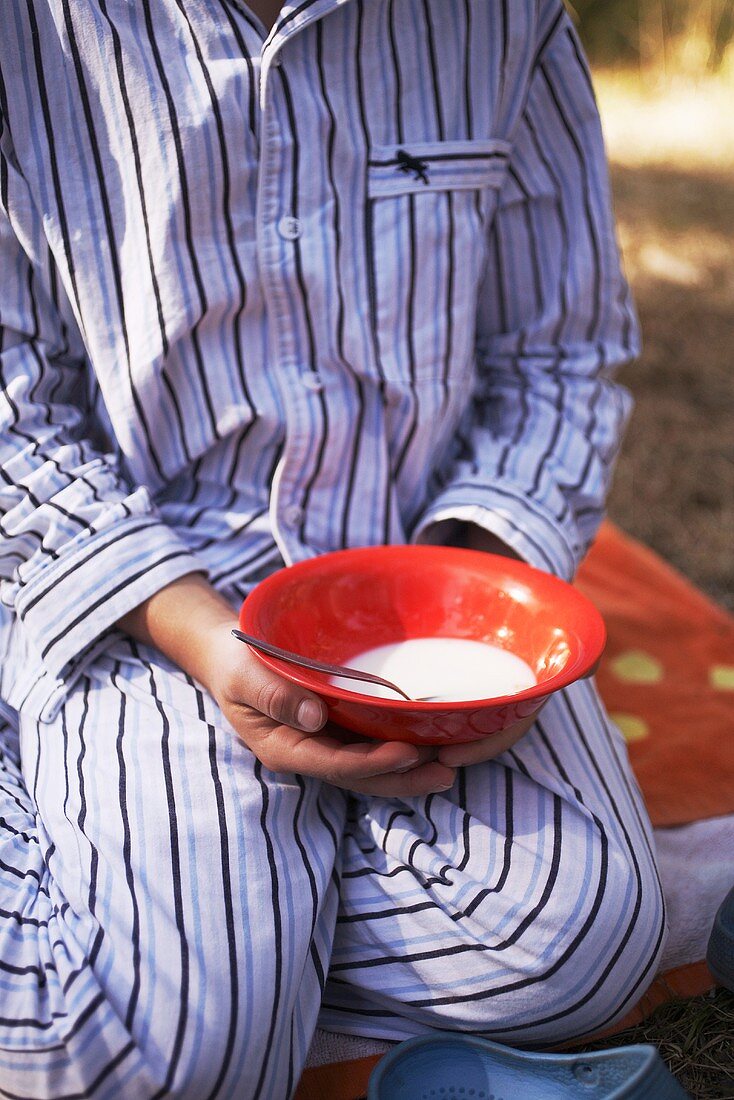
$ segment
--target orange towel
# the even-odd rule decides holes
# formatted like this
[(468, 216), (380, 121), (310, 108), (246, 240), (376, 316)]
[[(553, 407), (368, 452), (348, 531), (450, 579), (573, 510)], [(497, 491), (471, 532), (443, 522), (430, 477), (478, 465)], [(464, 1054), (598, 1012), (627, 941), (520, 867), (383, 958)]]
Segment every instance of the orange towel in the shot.
[(627, 736), (631, 760), (654, 826), (672, 826), (734, 812), (734, 618), (715, 605), (651, 551), (606, 523), (577, 576), (577, 585), (600, 609), (607, 624), (608, 644), (596, 679), (606, 706)]

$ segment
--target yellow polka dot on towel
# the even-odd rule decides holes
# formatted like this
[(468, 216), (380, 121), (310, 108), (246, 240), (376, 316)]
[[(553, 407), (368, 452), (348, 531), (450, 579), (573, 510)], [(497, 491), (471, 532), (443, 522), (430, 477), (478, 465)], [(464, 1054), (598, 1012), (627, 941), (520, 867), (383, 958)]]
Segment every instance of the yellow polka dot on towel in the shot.
[(641, 684), (651, 684), (658, 683), (663, 679), (664, 671), (661, 662), (644, 651), (636, 650), (629, 650), (616, 657), (610, 664), (611, 670), (618, 679), (628, 683)]
[(635, 715), (626, 713), (612, 713), (610, 716), (611, 720), (619, 727), (625, 739), (628, 743), (638, 741), (647, 737), (650, 731), (647, 723), (641, 718)]
[(709, 676), (711, 686), (715, 689), (727, 691), (734, 691), (734, 666), (730, 665), (715, 665), (711, 667)]

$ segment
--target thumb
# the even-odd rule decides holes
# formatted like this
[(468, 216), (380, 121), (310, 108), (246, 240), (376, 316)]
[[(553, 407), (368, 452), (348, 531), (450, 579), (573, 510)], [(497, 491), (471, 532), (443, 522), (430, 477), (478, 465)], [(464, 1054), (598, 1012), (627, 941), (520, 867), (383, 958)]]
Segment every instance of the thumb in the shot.
[(327, 705), (315, 694), (288, 681), (263, 665), (255, 655), (250, 653), (248, 674), (245, 679), (242, 702), (278, 723), (308, 732), (315, 732), (324, 726), (328, 717)]

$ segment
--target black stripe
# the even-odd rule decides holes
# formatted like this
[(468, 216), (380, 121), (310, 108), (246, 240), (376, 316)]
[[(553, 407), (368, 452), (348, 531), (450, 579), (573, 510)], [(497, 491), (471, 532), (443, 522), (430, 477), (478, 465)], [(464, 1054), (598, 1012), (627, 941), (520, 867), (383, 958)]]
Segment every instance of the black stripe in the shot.
[(22, 870), (15, 866), (7, 863), (0, 857), (0, 869), (21, 881), (25, 881), (30, 878), (35, 881), (38, 885), (36, 893), (44, 896), (49, 897), (48, 889), (42, 885), (41, 876), (37, 871), (30, 867), (27, 867)]
[[(299, 537), (302, 542), (306, 541), (305, 529), (308, 513), (308, 506), (310, 495), (321, 471), (329, 433), (329, 410), (322, 391), (313, 396), (317, 397), (322, 420), (322, 425), (315, 458), (312, 464), (311, 472), (302, 491), (303, 518), (299, 526)], [(299, 215), (299, 190), (300, 144), (298, 133), (296, 114), (288, 80), (284, 71), (280, 70), (284, 97), (290, 132), (292, 137), (291, 197), (291, 210), (294, 217)], [(319, 366), (310, 308), (308, 292), (304, 275), (300, 241), (296, 239), (293, 243), (296, 278), (299, 292), (303, 305), (301, 315), (305, 323), (308, 347), (308, 369), (316, 375)]]
[(555, 34), (562, 21), (566, 18), (564, 8), (559, 4), (559, 9), (547, 32), (541, 40), (536, 50), (533, 61), (532, 68), (535, 69), (538, 63), (543, 56), (551, 40)]
[(280, 552), (276, 544), (270, 542), (263, 548), (258, 548), (256, 552), (239, 559), (236, 566), (218, 573), (212, 572), (209, 577), (210, 584), (217, 587), (226, 583), (237, 585), (239, 580), (251, 572), (256, 572), (258, 568), (270, 562), (279, 560)]
[[(208, 1100), (213, 1100), (221, 1088), (226, 1074), (231, 1064), (237, 1030), (239, 1006), (239, 963), (237, 957), (237, 935), (234, 916), (233, 890), (231, 876), (231, 860), (229, 842), (230, 831), (227, 820), (223, 789), (217, 759), (217, 744), (215, 727), (207, 722), (210, 771), (214, 788), (220, 840), (220, 851), (223, 899), (227, 937), (230, 983), (230, 1000), (229, 1023), (226, 1043), (219, 1074), (208, 1096)], [(204, 696), (196, 687), (197, 710), (200, 721), (205, 722)], [(187, 680), (194, 686), (188, 675)]]
[(387, 917), (391, 918), (428, 911), (442, 912), (441, 907), (434, 901), (425, 901), (407, 905), (397, 905), (377, 910), (361, 910), (357, 912), (346, 914), (339, 914), (337, 921), (338, 926), (377, 920)]
[[(374, 201), (369, 198), (367, 192), (367, 182), (365, 178), (364, 217), (364, 233), (365, 267), (367, 282), (367, 298), (369, 310), (369, 329), (371, 340), (374, 366), (378, 374), (381, 405), (384, 411), (386, 405), (386, 378), (383, 366), (379, 335), (376, 273), (377, 263), (374, 248)], [(364, 17), (364, 0), (357, 0), (357, 31), (355, 52), (356, 60), (356, 87), (358, 109), (365, 150), (371, 147), (371, 138), (367, 117), (362, 60), (363, 51), (362, 44)], [(389, 543), (394, 488), (387, 461), (383, 494), (382, 542)]]
[(587, 340), (591, 342), (597, 329), (601, 310), (601, 267), (600, 244), (597, 234), (597, 229), (591, 208), (589, 178), (586, 154), (580, 143), (576, 130), (564, 111), (557, 89), (548, 74), (545, 64), (539, 63), (539, 71), (543, 78), (548, 94), (555, 105), (558, 116), (576, 153), (582, 180), (581, 190), (583, 197), (583, 206), (587, 224), (588, 236), (593, 254), (593, 274), (592, 279), (594, 308), (586, 329)]
[(511, 869), (513, 853), (515, 851), (513, 810), (514, 806), (514, 777), (511, 768), (504, 768), (505, 803), (504, 810), (504, 839), (502, 868), (495, 884), (479, 892), (477, 896), (465, 907), (464, 915), (471, 916), (480, 903), (491, 893), (501, 893)]
[[(414, 320), (416, 280), (416, 251), (417, 247), (416, 226), (415, 195), (411, 193), (398, 200), (403, 205), (407, 200), (408, 212), (408, 261), (406, 328), (410, 393), (411, 415), (402, 445), (397, 451), (393, 460), (393, 477), (396, 482), (407, 459), (417, 430), (420, 404), (416, 384), (416, 357)], [(404, 138), (402, 114), (403, 102), (401, 71), (395, 24), (395, 0), (388, 0), (388, 32), (395, 90), (395, 124), (398, 141), (402, 145)], [(392, 541), (390, 530), (385, 530), (383, 541), (388, 543)]]
[(511, 7), (507, 0), (502, 0), (500, 17), (501, 21), (501, 33), (502, 45), (499, 69), (499, 81), (497, 93), (497, 100), (498, 104), (502, 104), (504, 97), (504, 93), (506, 78), (509, 66), (509, 44), (510, 36), (509, 27)]
[[(163, 357), (168, 356), (169, 346), (157, 274), (153, 256), (147, 207), (138, 139), (126, 82), (120, 38), (115, 26), (108, 15), (105, 0), (100, 0), (100, 9), (108, 24), (112, 35), (116, 70), (133, 153), (138, 194), (144, 227), (148, 260), (148, 267), (154, 294)], [(164, 368), (159, 375), (166, 389), (179, 430), (179, 438), (186, 460), (190, 462), (191, 456), (187, 446), (183, 416), (177, 395)], [(144, 417), (142, 406), (130, 375), (130, 386), (145, 433), (154, 465), (161, 480), (165, 480), (162, 465), (152, 444)]]
[[(568, 1015), (584, 1005), (600, 988), (613, 969), (630, 936), (641, 907), (642, 879), (633, 843), (626, 826), (624, 816), (620, 812), (595, 754), (592, 750), (568, 694), (564, 692), (561, 696), (589, 762), (604, 790), (609, 804), (624, 836), (633, 866), (637, 883), (637, 897), (626, 931), (620, 938), (618, 947), (595, 983), (587, 993), (573, 1005), (556, 1014), (532, 1021), (532, 1026), (553, 1022)], [(625, 994), (625, 1002), (630, 1001), (635, 992), (644, 984), (658, 952), (664, 933), (664, 923), (663, 919), (655, 946), (648, 961), (630, 991)], [(590, 1030), (597, 1031), (612, 1020), (621, 1006), (617, 1006), (604, 1020), (595, 1022)], [(636, 812), (636, 803), (629, 790), (629, 782), (621, 767), (619, 773), (630, 795), (630, 800)], [(645, 829), (637, 814), (648, 851), (652, 857)], [(512, 1028), (492, 1029), (498, 1033), (517, 1030)], [(606, 729), (606, 720), (600, 710), (599, 717)], [(591, 924), (588, 918), (583, 929)], [(606, 863), (606, 846), (603, 850)], [(602, 830), (602, 839), (607, 836)], [(600, 827), (601, 823), (594, 819)]]
[(3, 784), (0, 784), (0, 791), (9, 797), (21, 811), (24, 816), (34, 818), (36, 812), (34, 808), (23, 803), (14, 791), (10, 789)]
[(293, 836), (301, 858), (308, 879), (311, 898), (311, 924), (309, 938), (311, 943), (313, 960), (319, 977), (320, 984), (323, 989), (324, 976), (320, 961), (317, 954), (313, 954), (314, 947), (313, 938), (319, 911), (319, 895), (313, 870), (307, 849), (300, 835), (299, 824), (306, 792), (306, 782), (303, 776), (296, 774), (295, 779), (299, 789), (298, 797), (293, 819)]
[[(398, 955), (373, 956), (369, 958), (341, 963), (332, 963), (331, 973), (359, 970), (394, 964), (403, 965), (472, 953), (498, 953), (514, 945), (534, 922), (550, 900), (559, 873), (562, 843), (561, 822), (561, 799), (554, 795), (554, 820), (553, 851), (549, 870), (540, 896), (536, 904), (528, 910), (509, 936), (494, 944), (474, 942), (462, 942), (450, 947), (443, 946), (426, 951), (414, 952), (405, 947)], [(458, 994), (451, 997), (416, 1001), (409, 998), (405, 1003), (417, 1005), (459, 1003), (465, 1000), (482, 999), (478, 995), (470, 994), (466, 995)], [(517, 988), (513, 982), (503, 987), (489, 992), (485, 992), (480, 996), (491, 996), (508, 989)], [(529, 984), (541, 980), (535, 976)]]
[[(108, 251), (120, 320), (120, 331), (124, 343), (128, 382), (135, 406), (136, 412), (146, 440), (146, 447), (158, 474), (162, 477), (162, 469), (155, 448), (151, 431), (146, 419), (142, 402), (135, 388), (131, 369), (130, 348), (119, 255), (114, 223), (105, 178), (105, 171), (97, 137), (82, 63), (77, 44), (76, 35), (68, 0), (62, 0), (64, 19), (86, 126), (88, 139), (96, 176), (99, 197), (108, 244)], [(125, 100), (124, 85), (121, 89)]]
[(233, 318), (233, 340), (239, 380), (251, 417), (255, 416), (255, 408), (247, 382), (244, 368), (242, 343), (239, 332), (241, 319), (246, 306), (247, 296), (246, 282), (240, 259), (232, 217), (230, 193), (231, 189), (230, 180), (229, 158), (221, 108), (197, 37), (182, 0), (176, 0), (178, 6), (187, 22), (196, 54), (209, 94), (217, 135), (221, 159), (222, 175), (222, 200), (221, 204), (227, 242), (238, 289), (238, 302)]
[(342, 548), (349, 546), (349, 525), (352, 506), (357, 501), (361, 503), (362, 493), (356, 494), (357, 465), (365, 413), (363, 384), (347, 359), (344, 342), (345, 310), (341, 273), (342, 255), (342, 244), (340, 224), (341, 207), (334, 169), (334, 156), (336, 129), (336, 120), (327, 91), (323, 52), (323, 26), (320, 20), (316, 25), (316, 57), (320, 89), (329, 118), (329, 127), (326, 144), (327, 173), (334, 206), (332, 229), (334, 236), (335, 260), (334, 266), (337, 292), (337, 347), (341, 364), (348, 371), (356, 392), (358, 412), (352, 428), (353, 443), (345, 483), (340, 542)]
[[(24, 832), (13, 827), (4, 817), (0, 816), (0, 828), (14, 836), (18, 837), (28, 844), (34, 843), (39, 844), (37, 836)], [(5, 788), (0, 787), (0, 790), (5, 791)]]
[(181, 195), (181, 205), (183, 213), (186, 245), (199, 305), (199, 314), (189, 332), (197, 368), (197, 373), (212, 436), (218, 441), (221, 437), (217, 428), (213, 402), (198, 335), (198, 328), (208, 308), (208, 302), (194, 243), (189, 187), (178, 119), (174, 99), (156, 39), (150, 0), (143, 0), (146, 29), (160, 83), (166, 102), (176, 158)]
[(190, 543), (190, 553), (198, 553), (213, 546), (222, 547), (228, 542), (237, 539), (254, 523), (268, 513), (268, 508), (261, 508), (245, 518), (243, 522), (224, 536), (218, 534), (210, 537), (204, 538), (200, 541), (192, 539)]
[[(528, 132), (531, 137), (539, 159), (555, 186), (554, 206), (556, 210), (562, 243), (558, 275), (559, 313), (557, 322), (549, 342), (555, 350), (555, 359), (552, 371), (548, 372), (549, 377), (555, 374), (554, 380), (561, 389), (557, 368), (564, 355), (562, 344), (562, 335), (571, 311), (568, 299), (568, 275), (571, 246), (571, 233), (565, 217), (562, 199), (565, 189), (553, 164), (543, 148), (543, 144), (532, 118), (532, 113), (528, 108), (524, 119)], [(543, 471), (552, 454), (552, 444), (548, 444), (537, 461), (533, 483), (528, 496), (534, 496), (539, 490)], [(560, 427), (560, 416), (561, 406), (560, 401), (555, 404), (559, 415), (556, 421), (554, 437), (556, 440)]]
[[(364, 240), (368, 286), (367, 295), (369, 306), (370, 328), (373, 350), (373, 358), (380, 380), (380, 393), (384, 405), (386, 380), (383, 368), (379, 343), (379, 327), (377, 321), (376, 262), (374, 251), (374, 201), (368, 198), (366, 180), (365, 181), (364, 216)], [(371, 145), (371, 137), (367, 120), (366, 101), (361, 61), (363, 54), (362, 40), (364, 16), (364, 0), (357, 0), (357, 31), (355, 52), (356, 58), (356, 86), (358, 110), (365, 149), (369, 149)]]
[[(99, 853), (91, 838), (85, 831), (87, 812), (86, 787), (83, 765), (87, 749), (85, 734), (89, 708), (90, 685), (88, 680), (83, 683), (82, 704), (82, 711), (79, 722), (78, 735), (80, 747), (76, 768), (80, 806), (77, 821), (79, 831), (86, 839), (90, 849), (89, 878), (89, 885), (87, 903), (90, 914), (94, 917), (96, 909), (97, 883), (99, 864)], [(105, 933), (100, 922), (87, 960), (89, 965), (93, 966), (99, 953)]]
[[(475, 160), (479, 161), (499, 159), (506, 160), (508, 156), (507, 152), (497, 151), (483, 152), (429, 153), (420, 152), (420, 159), (426, 161), (446, 161)], [(397, 166), (403, 162), (398, 158), (384, 159), (369, 159), (367, 163), (371, 167), (386, 167)], [(444, 140), (443, 133), (443, 124), (439, 113), (437, 117), (440, 130), (439, 140)], [(432, 61), (435, 65), (435, 54), (432, 42), (431, 49)], [(398, 143), (404, 143), (401, 136)]]
[[(446, 244), (446, 262), (447, 266), (446, 287), (446, 299), (444, 309), (444, 318), (446, 330), (442, 377), (443, 402), (439, 420), (443, 418), (450, 396), (449, 383), (453, 344), (454, 286), (455, 273), (454, 268), (455, 228), (453, 194), (448, 190), (445, 200), (447, 208), (448, 238)], [(443, 141), (445, 137), (445, 126), (440, 79), (440, 73), (428, 0), (423, 0), (423, 10), (426, 29), (434, 103), (434, 108), (439, 140)], [(429, 161), (441, 159), (440, 155), (421, 158)], [(464, 154), (457, 159), (474, 159), (472, 154)]]
[(303, 0), (301, 4), (295, 8), (282, 18), (277, 21), (270, 33), (269, 37), (282, 34), (286, 27), (320, 0)]
[[(138, 139), (126, 81), (119, 33), (107, 12), (106, 0), (99, 0), (100, 9), (107, 23), (112, 36), (116, 71), (131, 143), (137, 188), (144, 228), (149, 271), (154, 294), (162, 350), (164, 355), (168, 354), (168, 341), (160, 294), (160, 290), (152, 252), (149, 222)], [(179, 405), (175, 403), (174, 407), (179, 424), (181, 418)], [(161, 474), (161, 467), (157, 463), (157, 471)], [(75, 50), (75, 64), (78, 55)]]
[[(551, 571), (555, 571), (557, 563), (550, 557), (544, 545), (529, 535), (525, 529), (520, 527), (506, 515), (502, 515), (504, 522), (509, 526), (531, 546), (548, 566)], [(491, 491), (498, 494), (523, 503), (530, 503), (522, 495), (508, 492), (505, 485), (501, 487), (496, 484), (491, 484)], [(452, 487), (463, 487), (476, 490), (477, 486), (467, 482), (452, 482)]]
[[(170, 756), (170, 724), (165, 710), (161, 703), (156, 686), (152, 665), (142, 659), (136, 644), (132, 639), (130, 645), (133, 656), (147, 666), (150, 694), (161, 721), (161, 766), (163, 773), (169, 824), (170, 863), (174, 918), (179, 941), (180, 961), (181, 970), (177, 1026), (170, 1055), (167, 1060), (166, 1078), (161, 1089), (154, 1095), (157, 1099), (168, 1092), (172, 1083), (181, 1053), (188, 1013), (188, 1003), (190, 979), (189, 950), (185, 927), (177, 814)], [(133, 1016), (129, 1009), (126, 1021), (128, 1032), (132, 1030)]]
[(128, 888), (132, 910), (132, 924), (130, 934), (132, 957), (133, 981), (123, 1024), (128, 1032), (132, 1031), (141, 984), (140, 918), (132, 860), (132, 839), (127, 801), (127, 770), (123, 749), (123, 740), (126, 736), (125, 722), (127, 701), (124, 693), (118, 684), (120, 667), (117, 661), (111, 677), (111, 683), (120, 694), (120, 706), (117, 729), (116, 750), (119, 772), (119, 785), (118, 796), (123, 834), (122, 855), (125, 871), (125, 880)]
[(464, 50), (464, 105), (466, 120), (466, 139), (472, 139), (474, 134), (472, 96), (472, 53), (471, 49), (472, 39), (472, 12), (470, 0), (464, 0), (464, 25), (465, 29)]
[[(510, 438), (504, 444), (497, 466), (498, 478), (504, 478), (506, 470), (506, 465), (510, 455), (517, 446), (528, 423), (530, 414), (528, 399), (529, 382), (525, 373), (518, 365), (518, 358), (524, 354), (527, 337), (527, 325), (521, 329), (517, 358), (511, 356), (511, 364), (516, 376), (520, 395), (520, 408), (515, 427)], [(523, 210), (530, 247), (530, 259), (537, 316), (541, 316), (542, 304), (542, 280), (535, 236), (533, 230), (531, 213), (528, 207), (529, 195), (524, 184), (512, 165), (507, 170), (526, 200)], [(500, 264), (501, 246), (501, 223), (499, 219), (496, 224), (494, 233), (499, 283), (502, 287), (501, 295), (504, 295), (504, 278)]]
[(260, 1071), (253, 1095), (253, 1100), (271, 1100), (264, 1091), (266, 1075), (270, 1067), (269, 1061), (278, 1018), (280, 1011), (280, 1005), (283, 965), (282, 920), (280, 905), (280, 886), (273, 844), (268, 825), (268, 813), (270, 797), (268, 786), (262, 775), (263, 765), (256, 759), (254, 769), (254, 775), (261, 788), (262, 807), (260, 818), (261, 833), (265, 843), (267, 860), (271, 881), (270, 905), (265, 907), (265, 912), (273, 916), (274, 986), (272, 994), (272, 1008), (267, 1037), (261, 1053), (262, 1058)]
[(588, 62), (581, 48), (577, 33), (573, 25), (568, 20), (565, 32), (575, 54), (578, 67), (578, 71), (582, 74), (585, 79), (588, 92), (595, 105), (597, 104), (596, 93), (593, 84)]
[(75, 262), (71, 246), (69, 230), (62, 190), (47, 88), (44, 73), (44, 64), (41, 52), (41, 39), (33, 5), (35, 0), (25, 0), (31, 31), (34, 63), (53, 181), (54, 198), (56, 203), (64, 251), (76, 310), (77, 322), (84, 337), (81, 305), (78, 291)]
[[(370, 866), (351, 871), (345, 871), (341, 874), (343, 879), (354, 879), (369, 876), (379, 879), (391, 879), (400, 874), (407, 873), (411, 875), (415, 882), (416, 869), (401, 864), (395, 867), (390, 871), (379, 871)], [(419, 883), (422, 889), (427, 890), (435, 885), (450, 886), (452, 882), (444, 875), (423, 877)]]
[[(102, 541), (103, 531), (90, 542), (93, 551), (81, 560), (76, 557), (74, 567), (65, 575), (68, 575), (100, 553), (125, 537), (151, 525), (155, 522), (152, 517), (147, 516), (142, 518), (138, 524), (126, 524), (121, 531), (115, 528), (108, 532), (113, 537), (106, 541)], [(27, 601), (18, 614), (18, 618), (22, 622), (30, 611), (57, 585), (59, 578), (55, 570), (47, 584), (39, 587), (32, 598)]]

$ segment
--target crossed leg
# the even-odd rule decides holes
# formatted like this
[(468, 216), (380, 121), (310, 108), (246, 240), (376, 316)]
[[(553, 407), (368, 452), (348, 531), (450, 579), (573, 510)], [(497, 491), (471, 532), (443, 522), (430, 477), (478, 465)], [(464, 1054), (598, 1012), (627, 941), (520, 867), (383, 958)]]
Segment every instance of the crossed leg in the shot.
[(55, 724), (20, 721), (21, 775), (9, 730), (4, 734), (0, 866), (0, 979), (4, 1009), (0, 1013), (0, 1095), (62, 1100), (73, 1096), (143, 1100), (166, 1094), (200, 1100), (207, 1097), (286, 1098), (297, 1080), (315, 1024), (329, 957), (337, 902), (334, 860), (343, 826), (345, 798), (341, 791), (299, 778), (269, 775), (222, 723), (212, 703), (197, 687), (151, 652), (120, 641), (78, 683)]
[(356, 799), (344, 837), (340, 911), (321, 1023), (327, 1029), (391, 1039), (405, 1038), (435, 1027), (475, 1032), (502, 1042), (543, 1046), (608, 1026), (639, 998), (654, 976), (663, 943), (664, 907), (652, 851), (651, 830), (620, 734), (608, 720), (592, 684), (584, 680), (549, 701), (533, 731), (494, 762), (464, 770), (450, 792), (401, 804)]
[(472, 1031), (515, 1043), (546, 1044), (596, 1028), (614, 1019), (651, 981), (662, 941), (663, 913), (646, 820), (618, 737), (609, 725), (589, 684), (549, 703), (537, 728), (501, 760), (460, 772), (452, 792), (409, 801), (356, 798), (306, 779), (267, 773), (224, 724), (210, 698), (153, 652), (120, 640), (95, 662), (52, 724), (21, 718), (19, 739), (9, 728), (3, 734), (0, 824), (0, 1096), (61, 1100), (74, 1097), (145, 1099), (160, 1096), (285, 1100), (297, 1082), (323, 997), (322, 1024), (328, 1028), (396, 1039), (438, 1027)]

